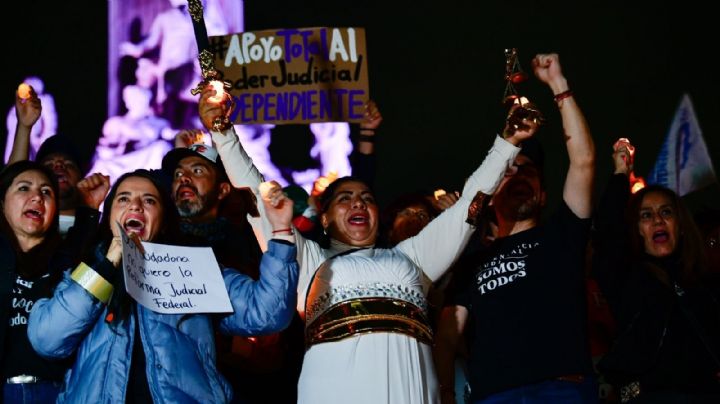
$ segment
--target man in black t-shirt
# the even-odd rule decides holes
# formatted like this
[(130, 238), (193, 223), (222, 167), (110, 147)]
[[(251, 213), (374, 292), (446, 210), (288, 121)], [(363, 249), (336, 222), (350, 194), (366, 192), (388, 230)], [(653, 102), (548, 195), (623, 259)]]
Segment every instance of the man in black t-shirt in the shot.
[[(456, 345), (466, 326), (471, 325), (469, 378), (472, 402), (503, 403), (526, 402), (531, 403), (596, 402), (597, 398), (586, 332), (586, 307), (583, 264), (591, 216), (591, 193), (594, 170), (594, 146), (584, 117), (567, 85), (556, 54), (537, 55), (533, 61), (534, 74), (551, 88), (560, 111), (570, 163), (563, 191), (563, 202), (547, 223), (539, 224), (540, 211), (546, 199), (542, 181), (542, 155), (535, 139), (523, 142), (523, 150), (492, 198), (498, 232), (489, 247), (478, 247), (479, 241), (469, 247), (457, 264), (455, 279), (436, 337), (436, 363), (444, 403), (452, 403), (452, 362)], [(513, 127), (507, 124), (506, 132)]]

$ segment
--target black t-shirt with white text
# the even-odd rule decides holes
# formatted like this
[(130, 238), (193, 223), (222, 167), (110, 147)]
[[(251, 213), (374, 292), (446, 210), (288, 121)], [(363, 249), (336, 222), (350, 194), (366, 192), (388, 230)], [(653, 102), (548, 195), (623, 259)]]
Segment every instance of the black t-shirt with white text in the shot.
[(34, 305), (39, 299), (51, 296), (53, 280), (49, 274), (31, 279), (26, 279), (19, 275), (15, 275), (10, 298), (9, 323), (6, 325), (4, 369), (4, 378), (22, 375), (29, 375), (38, 377), (43, 380), (62, 381), (67, 364), (63, 361), (50, 361), (39, 356), (33, 349), (27, 336), (27, 323)]
[(564, 203), (546, 224), (509, 236), (495, 240), (489, 247), (464, 255), (455, 267), (455, 278), (448, 303), (466, 307), (470, 312), (468, 323), (471, 328), (469, 378), (473, 400), (513, 388), (569, 375), (592, 374), (586, 327), (587, 319), (584, 274), (584, 260), (590, 224), (590, 219), (579, 219)]

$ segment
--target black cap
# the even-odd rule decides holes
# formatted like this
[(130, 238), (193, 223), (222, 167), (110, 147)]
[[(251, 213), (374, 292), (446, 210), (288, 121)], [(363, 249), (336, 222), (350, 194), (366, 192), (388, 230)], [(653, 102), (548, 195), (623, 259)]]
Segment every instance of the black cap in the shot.
[(42, 143), (35, 156), (35, 161), (42, 163), (49, 156), (56, 153), (64, 155), (75, 163), (81, 171), (83, 175), (87, 173), (88, 168), (80, 156), (77, 148), (71, 138), (63, 135), (56, 134), (48, 138)]
[(521, 143), (521, 151), (518, 153), (524, 155), (530, 159), (534, 164), (538, 168), (542, 169), (544, 164), (544, 152), (541, 144), (539, 140), (535, 137), (530, 138), (525, 140)]
[(194, 144), (186, 148), (183, 147), (174, 149), (168, 152), (164, 157), (162, 161), (162, 170), (172, 178), (175, 170), (182, 159), (189, 157), (200, 157), (212, 163), (216, 169), (218, 177), (221, 181), (228, 181), (226, 172), (222, 163), (222, 161), (216, 149), (207, 145), (198, 143), (200, 144)]

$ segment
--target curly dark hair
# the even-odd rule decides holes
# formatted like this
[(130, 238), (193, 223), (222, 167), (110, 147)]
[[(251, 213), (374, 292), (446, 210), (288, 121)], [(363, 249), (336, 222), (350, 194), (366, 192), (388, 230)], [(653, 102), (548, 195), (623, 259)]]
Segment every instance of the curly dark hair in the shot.
[[(319, 209), (318, 216), (319, 217), (328, 210), (332, 201), (336, 195), (338, 189), (341, 185), (352, 182), (356, 182), (364, 185), (372, 191), (371, 187), (363, 180), (359, 178), (351, 176), (345, 176), (337, 179), (327, 186), (323, 193), (316, 197), (317, 201), (317, 205)], [(324, 233), (316, 235), (317, 241), (323, 248), (328, 248), (330, 245), (330, 239), (329, 235)]]
[(360, 183), (371, 189), (371, 188), (366, 182), (361, 179), (357, 177), (350, 176), (346, 176), (337, 179), (327, 186), (324, 192), (317, 197), (318, 201), (318, 205), (320, 209), (319, 214), (326, 212), (336, 193), (338, 188), (345, 183), (354, 182)]

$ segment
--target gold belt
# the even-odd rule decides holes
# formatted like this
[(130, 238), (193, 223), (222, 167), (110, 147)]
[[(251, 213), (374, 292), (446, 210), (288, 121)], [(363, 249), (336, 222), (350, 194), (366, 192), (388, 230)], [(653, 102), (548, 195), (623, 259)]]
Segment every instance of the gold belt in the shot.
[(377, 332), (389, 332), (405, 334), (429, 345), (432, 345), (432, 333), (427, 316), (421, 308), (405, 301), (389, 298), (360, 298), (341, 302), (333, 306), (314, 320), (306, 329), (306, 346), (310, 346), (319, 343), (338, 340), (358, 334)]

